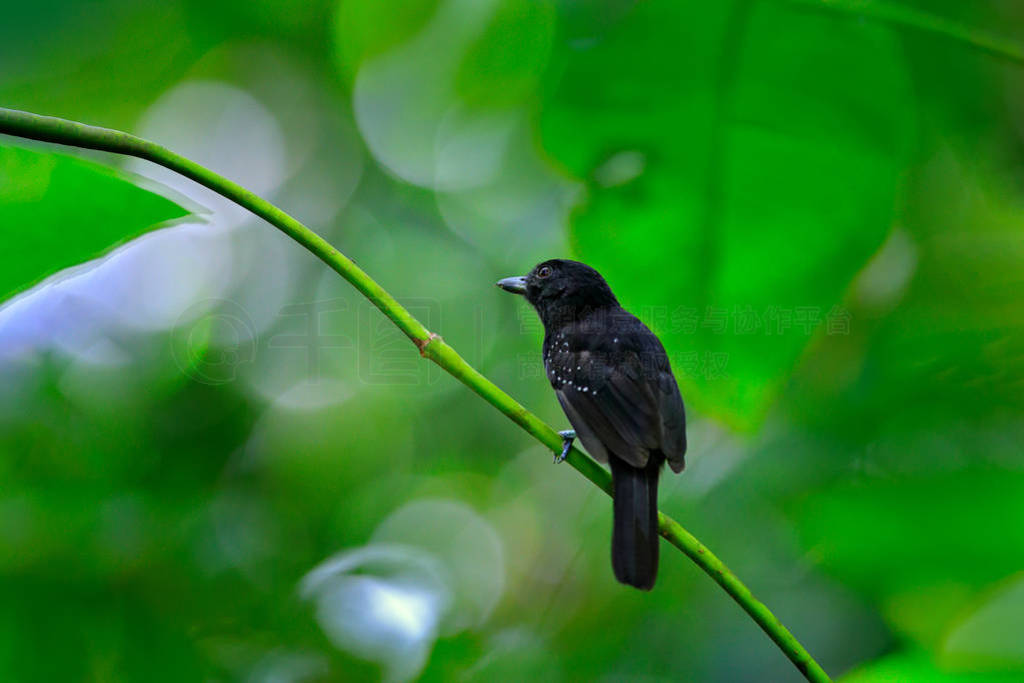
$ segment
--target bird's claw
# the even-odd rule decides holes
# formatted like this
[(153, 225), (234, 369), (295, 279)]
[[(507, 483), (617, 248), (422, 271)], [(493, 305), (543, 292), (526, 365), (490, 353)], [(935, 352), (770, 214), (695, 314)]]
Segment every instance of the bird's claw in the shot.
[(576, 432), (573, 430), (564, 430), (559, 432), (559, 434), (563, 440), (563, 447), (561, 453), (555, 456), (553, 463), (558, 464), (564, 461), (572, 447), (574, 441), (576, 437)]

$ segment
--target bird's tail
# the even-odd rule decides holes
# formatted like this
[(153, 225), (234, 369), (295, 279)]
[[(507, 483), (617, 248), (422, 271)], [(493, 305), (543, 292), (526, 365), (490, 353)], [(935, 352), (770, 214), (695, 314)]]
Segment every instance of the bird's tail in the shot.
[(618, 581), (647, 591), (653, 587), (657, 574), (659, 551), (657, 494), (659, 473), (665, 457), (659, 452), (652, 452), (645, 468), (634, 467), (613, 455), (609, 457), (613, 479), (614, 491), (612, 551), (613, 570)]

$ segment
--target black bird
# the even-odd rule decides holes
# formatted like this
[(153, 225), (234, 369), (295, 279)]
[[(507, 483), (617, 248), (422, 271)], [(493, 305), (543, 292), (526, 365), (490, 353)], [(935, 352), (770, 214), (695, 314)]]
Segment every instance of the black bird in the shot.
[(684, 404), (662, 343), (640, 320), (622, 308), (602, 276), (591, 267), (575, 261), (555, 259), (538, 264), (527, 276), (505, 278), (496, 284), (506, 291), (524, 295), (537, 311), (545, 328), (543, 355), (547, 376), (573, 429), (561, 433), (566, 444), (556, 462), (564, 460), (576, 435), (594, 458), (610, 464), (614, 487), (612, 561), (615, 577), (623, 583), (648, 591), (655, 583), (658, 561), (657, 487), (660, 471), (666, 460), (675, 473), (683, 471), (686, 444)]

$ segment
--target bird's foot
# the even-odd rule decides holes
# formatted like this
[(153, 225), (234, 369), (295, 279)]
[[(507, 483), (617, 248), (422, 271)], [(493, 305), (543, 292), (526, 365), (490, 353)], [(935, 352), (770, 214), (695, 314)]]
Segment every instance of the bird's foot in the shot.
[(576, 437), (576, 432), (573, 430), (564, 430), (559, 432), (559, 434), (563, 440), (563, 447), (561, 453), (554, 457), (554, 464), (558, 464), (564, 461), (572, 447), (574, 441)]

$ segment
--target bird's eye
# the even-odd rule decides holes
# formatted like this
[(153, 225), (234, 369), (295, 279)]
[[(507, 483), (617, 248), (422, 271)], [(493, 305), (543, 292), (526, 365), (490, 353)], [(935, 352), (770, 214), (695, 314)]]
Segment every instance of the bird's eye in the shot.
[(538, 270), (537, 274), (539, 278), (547, 278), (551, 273), (551, 268), (548, 266), (543, 266)]

